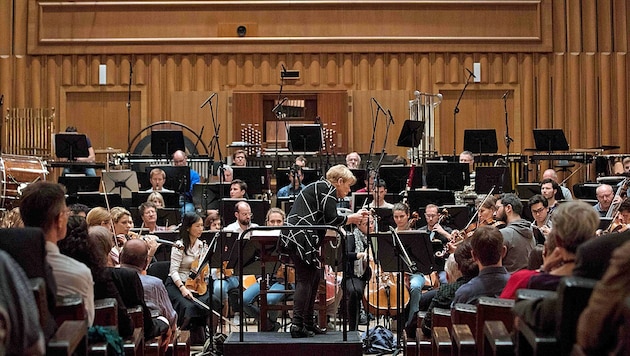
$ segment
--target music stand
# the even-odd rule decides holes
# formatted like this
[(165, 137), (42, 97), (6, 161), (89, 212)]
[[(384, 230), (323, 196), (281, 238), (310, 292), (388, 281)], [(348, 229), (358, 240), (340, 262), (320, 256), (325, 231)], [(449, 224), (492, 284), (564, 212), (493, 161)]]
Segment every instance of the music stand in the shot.
[[(248, 200), (246, 201), (250, 206), (253, 216), (251, 220), (255, 223), (259, 225), (265, 225), (265, 220), (266, 214), (270, 207), (270, 202), (266, 200)], [(235, 207), (236, 203), (246, 200), (240, 199), (223, 199), (219, 204), (219, 212), (224, 221), (224, 226), (228, 225), (236, 221), (235, 213)]]
[(412, 166), (388, 165), (382, 165), (379, 169), (379, 178), (384, 180), (386, 184), (388, 192), (397, 193), (405, 191), (407, 187), (407, 183), (412, 167), (413, 167), (413, 178), (411, 184), (411, 189), (419, 188), (423, 186), (422, 177), (422, 166)]
[[(170, 261), (171, 249), (173, 248), (169, 245), (165, 244), (160, 244), (155, 252), (154, 256), (157, 261)], [(177, 241), (180, 237), (179, 231), (156, 231), (151, 234), (158, 237), (159, 239), (173, 242)], [(148, 228), (146, 232), (148, 234)]]
[(54, 135), (55, 153), (58, 158), (66, 158), (70, 161), (74, 161), (79, 157), (89, 157), (87, 138), (85, 134), (71, 133), (58, 133)]
[(455, 205), (455, 199), (454, 192), (449, 190), (434, 190), (428, 189), (426, 190), (412, 190), (408, 192), (407, 201), (411, 212), (419, 211), (429, 204), (434, 204), (439, 206), (446, 205)]
[(79, 192), (77, 195), (77, 202), (85, 205), (91, 208), (96, 207), (102, 207), (107, 208), (108, 206), (107, 202), (109, 202), (109, 206), (122, 206), (122, 200), (119, 194), (115, 193), (107, 193), (107, 198), (105, 198), (105, 193), (97, 193)]
[(181, 220), (180, 208), (160, 208), (156, 209), (157, 217), (156, 224), (162, 226), (168, 227), (172, 225), (177, 225)]
[(229, 193), (231, 187), (230, 183), (198, 183), (193, 186), (193, 202), (195, 206), (200, 206), (203, 211), (211, 209), (219, 209), (220, 201), (221, 198), (229, 198), (230, 194)]
[(465, 185), (470, 185), (469, 167), (468, 163), (457, 163), (438, 161), (426, 162), (427, 171), (426, 174), (426, 180), (428, 188), (436, 188), (441, 190), (462, 191)]
[[(433, 248), (428, 233), (410, 230), (398, 232), (401, 241), (412, 262), (415, 262), (419, 272), (428, 275), (432, 272), (437, 270), (437, 265), (434, 259)], [(374, 234), (371, 236), (376, 236), (378, 258), (383, 271), (394, 272), (398, 271), (397, 262), (397, 258), (398, 252), (394, 250), (393, 239), (391, 232)]]
[(358, 190), (366, 187), (365, 182), (365, 181), (367, 174), (367, 170), (365, 169), (350, 169), (356, 179), (356, 183), (352, 186), (351, 187), (351, 192), (355, 192)]
[(565, 151), (569, 149), (569, 146), (565, 135), (562, 129), (533, 129), (533, 134), (535, 142), (536, 150), (541, 152), (546, 151), (550, 152), (555, 151)]
[(81, 176), (60, 176), (58, 179), (58, 183), (64, 185), (66, 188), (66, 192), (70, 195), (75, 195), (80, 192), (99, 192), (100, 188), (101, 177)]
[(105, 185), (105, 189), (107, 193), (112, 193), (116, 188), (122, 199), (130, 199), (132, 196), (132, 192), (137, 192), (139, 188), (137, 176), (135, 171), (123, 170), (125, 171), (116, 171), (102, 172), (102, 178)]
[(190, 167), (186, 166), (153, 166), (145, 168), (148, 175), (152, 169), (157, 168), (161, 169), (165, 172), (166, 176), (166, 180), (164, 183), (164, 187), (168, 189), (172, 190), (178, 193), (185, 193), (189, 191), (190, 187)]
[(393, 218), (393, 210), (389, 208), (373, 208), (373, 214), (377, 215), (378, 223), (378, 232), (385, 232), (389, 231), (390, 226), (395, 228), (396, 224)]
[(251, 195), (256, 194), (263, 194), (263, 191), (267, 189), (268, 184), (267, 179), (267, 169), (264, 167), (255, 166), (243, 167), (237, 167), (233, 167), (233, 175), (234, 179), (239, 179), (247, 183), (247, 194), (251, 196)]
[(293, 152), (319, 152), (322, 147), (322, 133), (321, 126), (317, 124), (304, 124), (302, 125), (293, 125), (289, 126), (289, 140), (290, 150)]
[(477, 129), (473, 130), (464, 130), (464, 150), (479, 154), (484, 153), (498, 153), (498, 147), (495, 129)]
[[(276, 171), (276, 184), (277, 190), (289, 184), (290, 183), (289, 176), (290, 172), (290, 168), (278, 168)], [(315, 181), (319, 180), (321, 171), (312, 169), (302, 168), (303, 176), (301, 183), (305, 186)]]
[(494, 186), (493, 194), (500, 194), (506, 192), (512, 192), (511, 178), (510, 176), (508, 167), (477, 167), (476, 171), (475, 186), (475, 192), (479, 194), (488, 194)]
[(420, 144), (423, 136), (425, 121), (406, 120), (403, 125), (398, 139), (397, 146), (402, 147), (411, 147), (409, 148), (418, 147)]
[[(171, 192), (159, 192), (162, 196), (164, 200), (164, 208), (179, 208), (179, 194)], [(147, 202), (148, 196), (153, 192), (131, 192), (131, 202), (132, 206), (137, 207), (143, 203)]]
[(175, 151), (179, 150), (184, 151), (185, 147), (184, 141), (183, 132), (178, 130), (155, 130), (151, 132), (151, 152), (153, 155), (166, 156), (171, 156)]

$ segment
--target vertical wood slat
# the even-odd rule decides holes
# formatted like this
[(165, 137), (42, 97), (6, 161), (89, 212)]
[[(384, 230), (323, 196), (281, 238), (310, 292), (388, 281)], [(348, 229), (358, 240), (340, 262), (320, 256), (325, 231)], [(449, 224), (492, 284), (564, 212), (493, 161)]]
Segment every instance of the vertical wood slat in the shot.
[(550, 91), (549, 84), (550, 80), (549, 65), (549, 58), (546, 56), (541, 56), (538, 61), (537, 82), (538, 86), (537, 90), (538, 94), (537, 96), (538, 124), (539, 127), (550, 127)]
[(613, 27), (612, 32), (614, 36), (613, 51), (620, 52), (627, 52), (629, 39), (628, 36), (628, 23), (630, 15), (630, 6), (628, 6), (627, 0), (613, 0), (613, 8), (612, 12), (613, 14), (612, 25)]
[(617, 144), (621, 146), (620, 152), (626, 152), (630, 149), (627, 138), (629, 130), (628, 113), (628, 82), (627, 84), (628, 57), (627, 53), (617, 54), (615, 59), (616, 65), (615, 77), (616, 85), (616, 96), (614, 105), (617, 109), (616, 117), (618, 121), (617, 129)]
[(583, 44), (582, 51), (587, 52), (594, 52), (598, 50), (598, 45), (597, 41), (598, 37), (598, 27), (597, 18), (598, 14), (596, 1), (582, 1), (581, 4), (582, 32), (583, 34)]
[(598, 98), (601, 102), (601, 106), (599, 116), (599, 120), (600, 126), (599, 130), (601, 143), (603, 145), (608, 145), (612, 142), (613, 128), (619, 126), (611, 124), (613, 120), (618, 121), (614, 117), (613, 119), (611, 102), (614, 100), (612, 93), (612, 74), (611, 61), (612, 59), (610, 53), (604, 53), (599, 56), (600, 60), (599, 81), (599, 86), (600, 90)]
[(567, 34), (568, 52), (580, 52), (583, 50), (582, 41), (582, 20), (581, 5), (582, 1), (578, 0), (567, 0), (566, 3), (567, 7), (566, 11), (567, 21)]

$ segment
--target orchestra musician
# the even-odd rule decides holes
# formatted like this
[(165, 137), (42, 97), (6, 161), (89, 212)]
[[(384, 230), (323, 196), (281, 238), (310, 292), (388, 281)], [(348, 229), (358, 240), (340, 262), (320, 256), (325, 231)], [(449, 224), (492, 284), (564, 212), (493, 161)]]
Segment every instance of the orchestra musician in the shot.
[(344, 274), (345, 280), (343, 281), (344, 291), (346, 295), (346, 304), (348, 319), (349, 330), (354, 331), (358, 329), (361, 305), (366, 284), (370, 279), (372, 272), (368, 264), (368, 225), (370, 230), (374, 232), (374, 219), (365, 216), (346, 239), (346, 265), (344, 269)]
[(234, 166), (241, 167), (245, 167), (247, 164), (247, 157), (246, 159), (247, 154), (244, 150), (240, 149), (234, 152), (232, 156), (232, 165)]
[(545, 241), (548, 235), (551, 230), (552, 224), (547, 201), (541, 194), (536, 194), (529, 199), (528, 204), (534, 220), (531, 224), (532, 232), (537, 244), (544, 244)]
[(452, 229), (448, 227), (443, 227), (440, 223), (440, 218), (442, 215), (438, 213), (438, 206), (434, 204), (428, 204), (425, 208), (425, 212), (424, 214), (427, 224), (419, 228), (419, 230), (429, 233), (431, 240), (438, 239), (444, 244), (450, 242)]
[(161, 168), (155, 168), (150, 171), (150, 179), (151, 187), (144, 192), (165, 192), (172, 193), (175, 191), (162, 187), (166, 181), (166, 173)]
[[(289, 256), (295, 265), (296, 275), (296, 284), (292, 324), (290, 332), (293, 338), (303, 338), (324, 332), (315, 324), (314, 315), (314, 304), (322, 273), (322, 267), (318, 250), (324, 239), (325, 231), (310, 231), (302, 229), (283, 231), (279, 240), (281, 258), (285, 260)], [(313, 182), (303, 189), (297, 197), (287, 217), (287, 226), (324, 224), (336, 226), (342, 226), (348, 224), (357, 224), (361, 222), (362, 217), (370, 213), (362, 208), (359, 212), (344, 216), (337, 213), (337, 200), (346, 196), (350, 191), (350, 187), (356, 182), (356, 178), (347, 166), (335, 165), (327, 171), (325, 180)]]
[[(63, 169), (62, 176), (71, 173), (82, 173), (88, 176), (96, 177), (96, 172), (94, 168), (71, 167), (67, 167)], [(88, 151), (88, 157), (75, 157), (76, 161), (81, 162), (87, 162), (85, 163), (95, 162), (95, 152), (92, 146), (91, 141), (87, 135), (86, 136)], [(66, 133), (77, 133), (77, 128), (74, 126), (68, 126), (65, 130)]]
[[(195, 210), (193, 203), (192, 197), (192, 193), (194, 185), (200, 183), (200, 174), (191, 168), (189, 168), (190, 174), (190, 181), (187, 190), (184, 195), (184, 201), (180, 202), (182, 215), (186, 212), (194, 212)], [(174, 152), (172, 157), (174, 166), (188, 166), (186, 153), (180, 150)]]
[(392, 207), (393, 213), (393, 218), (396, 225), (396, 232), (402, 231), (411, 230), (411, 222), (415, 223), (416, 219), (410, 221), (410, 210), (409, 206), (404, 202), (394, 204), (393, 209)]
[(277, 193), (277, 197), (285, 197), (294, 196), (298, 194), (305, 187), (302, 183), (304, 178), (303, 168), (295, 164), (290, 170), (288, 176), (290, 183), (287, 185), (279, 189)]
[(379, 179), (374, 188), (372, 192), (373, 196), (373, 201), (367, 206), (370, 208), (381, 208), (392, 209), (394, 204), (385, 201), (385, 197), (387, 193), (386, 183), (383, 179)]
[(598, 203), (592, 207), (599, 213), (600, 217), (605, 217), (612, 203), (615, 196), (612, 186), (606, 184), (602, 184), (596, 188), (596, 196)]
[(558, 181), (558, 176), (555, 170), (550, 168), (551, 169), (548, 169), (543, 172), (542, 179), (547, 179), (547, 178), (551, 179), (557, 183), (558, 184), (563, 196), (563, 200), (568, 201), (573, 200), (573, 198), (570, 190), (564, 186), (559, 183), (562, 183)]
[(555, 197), (559, 189), (559, 185), (554, 180), (550, 178), (545, 178), (540, 183), (541, 195), (547, 200), (548, 206), (548, 214), (552, 214), (554, 209), (558, 206), (558, 202)]

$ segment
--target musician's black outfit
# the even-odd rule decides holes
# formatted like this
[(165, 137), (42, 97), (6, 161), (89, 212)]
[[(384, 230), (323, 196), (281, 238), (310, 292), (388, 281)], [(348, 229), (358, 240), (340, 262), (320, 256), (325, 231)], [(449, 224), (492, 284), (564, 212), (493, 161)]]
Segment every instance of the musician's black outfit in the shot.
[(347, 258), (344, 270), (344, 293), (346, 293), (346, 297), (348, 316), (349, 330), (354, 331), (358, 328), (361, 305), (366, 284), (369, 280), (371, 276), (371, 269), (367, 264), (357, 259), (357, 254), (363, 252), (367, 252), (368, 242), (367, 237), (356, 227), (352, 234), (347, 236), (346, 241), (346, 250)]
[[(318, 288), (323, 272), (318, 250), (324, 240), (325, 231), (304, 230), (283, 230), (279, 243), (281, 258), (290, 257), (295, 266), (296, 276), (296, 285), (294, 297), (294, 312), (291, 330), (291, 334), (293, 338), (312, 336), (313, 333), (323, 333), (315, 323), (314, 318), (314, 304)], [(343, 216), (339, 216), (337, 212), (337, 198), (335, 186), (325, 179), (308, 185), (298, 195), (287, 217), (286, 222), (288, 226), (301, 225), (327, 225), (340, 226), (345, 225), (347, 218)]]

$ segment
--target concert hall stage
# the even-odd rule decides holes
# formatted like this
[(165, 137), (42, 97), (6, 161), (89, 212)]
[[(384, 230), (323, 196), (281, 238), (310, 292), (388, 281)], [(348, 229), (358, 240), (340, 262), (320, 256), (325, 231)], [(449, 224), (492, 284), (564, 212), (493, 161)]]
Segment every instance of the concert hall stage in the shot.
[(288, 332), (273, 333), (269, 332), (244, 332), (243, 342), (239, 342), (239, 332), (232, 332), (223, 344), (225, 356), (256, 355), (294, 355), (307, 356), (342, 355), (346, 356), (357, 355), (362, 355), (362, 344), (357, 331), (348, 333), (348, 340), (344, 342), (342, 336), (342, 332), (329, 332), (324, 335), (318, 335), (314, 337), (293, 339)]

